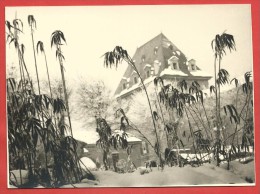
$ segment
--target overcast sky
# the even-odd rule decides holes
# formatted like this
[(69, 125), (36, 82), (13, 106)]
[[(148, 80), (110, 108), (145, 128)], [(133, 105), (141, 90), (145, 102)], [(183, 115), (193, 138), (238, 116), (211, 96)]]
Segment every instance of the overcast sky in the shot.
[[(113, 49), (116, 45), (120, 45), (127, 49), (130, 55), (133, 55), (137, 47), (145, 43), (162, 32), (171, 41), (190, 59), (194, 58), (201, 69), (213, 74), (214, 57), (211, 47), (211, 42), (215, 35), (224, 32), (234, 35), (236, 43), (237, 51), (232, 53), (228, 52), (223, 61), (223, 67), (229, 71), (232, 77), (244, 74), (244, 72), (252, 70), (252, 49), (251, 26), (251, 9), (250, 5), (170, 5), (160, 6), (99, 6), (65, 7), (6, 7), (6, 20), (13, 21), (17, 12), (17, 17), (23, 21), (24, 25), (24, 33), (20, 35), (20, 42), (25, 44), (25, 59), (31, 73), (35, 75), (32, 46), (30, 32), (27, 20), (28, 15), (34, 15), (37, 22), (37, 28), (34, 33), (35, 39), (35, 45), (39, 39), (44, 42), (51, 78), (55, 77), (60, 78), (60, 73), (59, 64), (55, 56), (55, 48), (51, 49), (50, 44), (51, 34), (56, 30), (61, 30), (64, 34), (68, 44), (61, 47), (66, 60), (64, 65), (66, 70), (66, 78), (72, 83), (77, 83), (79, 77), (85, 77), (91, 79), (103, 79), (107, 85), (114, 89), (117, 85), (127, 65), (125, 65), (117, 69), (105, 69), (103, 66), (103, 60), (101, 57), (105, 52)], [(12, 45), (7, 46), (7, 65), (15, 64), (17, 56)], [(43, 55), (39, 55), (37, 61), (39, 68), (40, 79), (47, 79)]]

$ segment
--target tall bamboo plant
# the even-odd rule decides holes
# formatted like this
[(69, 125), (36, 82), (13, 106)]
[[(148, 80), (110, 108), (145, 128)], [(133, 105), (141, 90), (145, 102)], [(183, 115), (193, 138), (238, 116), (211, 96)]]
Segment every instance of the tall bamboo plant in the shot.
[(56, 30), (56, 31), (52, 33), (51, 38), (51, 47), (55, 46), (56, 48), (56, 57), (58, 58), (60, 66), (61, 73), (63, 85), (63, 89), (66, 106), (68, 116), (69, 124), (71, 135), (73, 137), (72, 127), (70, 113), (69, 105), (68, 101), (68, 97), (65, 78), (64, 71), (63, 59), (64, 61), (65, 59), (65, 58), (62, 53), (61, 46), (63, 42), (66, 43), (66, 40), (64, 35), (62, 31), (58, 30)]
[[(176, 115), (180, 118), (186, 115), (188, 122), (190, 131), (190, 135), (188, 137), (188, 141), (191, 138), (194, 149), (196, 157), (203, 152), (208, 152), (208, 156), (210, 153), (210, 143), (212, 139), (210, 137), (206, 126), (198, 108), (199, 105), (204, 106), (204, 98), (202, 92), (199, 88), (199, 83), (193, 82), (189, 88), (189, 92), (187, 93), (188, 89), (188, 85), (185, 80), (179, 81), (177, 85), (178, 88), (175, 88), (170, 84), (163, 86), (163, 82), (161, 79), (157, 78), (156, 83), (160, 81), (161, 85), (162, 85), (160, 93), (159, 91), (160, 102), (166, 106), (166, 110), (172, 109), (176, 111)], [(184, 146), (180, 136), (175, 132), (175, 137), (178, 141), (178, 146)], [(182, 136), (183, 138), (187, 137), (186, 131), (182, 131)], [(200, 159), (197, 159), (199, 163), (204, 162)], [(176, 131), (178, 129), (178, 125), (177, 128), (172, 129), (172, 131)], [(204, 134), (202, 133), (203, 129), (206, 130)], [(167, 128), (171, 129), (168, 125)], [(206, 116), (207, 118), (207, 114), (205, 111)]]
[(48, 83), (50, 92), (51, 99), (53, 97), (52, 92), (50, 79), (48, 65), (45, 51), (43, 42), (42, 41), (38, 41), (37, 44), (37, 52), (38, 54), (40, 50), (41, 53), (43, 53), (45, 61), (46, 71), (48, 79)]
[(105, 67), (111, 67), (112, 65), (119, 66), (117, 65), (123, 61), (124, 61), (129, 65), (132, 67), (133, 71), (135, 71), (140, 79), (142, 86), (145, 92), (149, 107), (152, 119), (154, 129), (156, 137), (156, 141), (155, 145), (156, 149), (156, 153), (159, 158), (161, 167), (162, 165), (162, 161), (160, 149), (160, 145), (159, 138), (157, 130), (156, 123), (155, 119), (153, 115), (153, 112), (151, 104), (147, 90), (142, 77), (141, 77), (140, 73), (137, 68), (133, 60), (129, 55), (128, 52), (121, 47), (120, 46), (116, 46), (113, 51), (106, 52), (104, 55), (104, 63)]
[[(222, 124), (220, 112), (221, 110), (220, 93), (221, 79), (223, 79), (221, 71), (221, 64), (223, 56), (226, 54), (226, 50), (229, 49), (230, 52), (236, 49), (235, 45), (235, 41), (233, 35), (229, 34), (228, 34), (224, 32), (220, 35), (218, 34), (216, 35), (214, 40), (212, 40), (211, 45), (214, 52), (214, 71), (215, 77), (214, 75), (215, 83), (215, 99), (216, 123), (217, 133), (216, 137), (217, 149), (217, 163), (218, 167), (220, 163), (219, 156), (219, 147), (221, 144), (220, 135), (220, 131), (222, 127)], [(218, 72), (217, 69), (217, 61), (218, 63)]]
[(34, 35), (34, 31), (37, 27), (36, 25), (36, 21), (33, 15), (29, 15), (28, 18), (28, 23), (30, 27), (31, 33), (32, 44), (33, 48), (34, 58), (35, 69), (37, 78), (38, 90), (40, 96), (41, 93), (40, 88), (39, 77), (37, 64), (36, 53), (35, 48)]
[[(69, 136), (65, 137), (59, 132), (66, 130), (66, 124), (59, 122), (59, 131), (52, 122), (52, 115), (48, 114), (52, 111), (54, 115), (61, 115), (66, 109), (62, 99), (57, 98), (53, 99), (44, 94), (35, 94), (33, 88), (25, 63), (24, 56), (24, 46), (19, 43), (19, 36), (21, 24), (15, 20), (13, 26), (10, 22), (6, 21), (7, 30), (7, 44), (14, 43), (15, 48), (18, 52), (18, 62), (20, 73), (20, 81), (13, 78), (8, 78), (6, 82), (7, 96), (8, 131), (9, 167), (10, 176), (14, 177), (16, 181), (10, 178), (10, 183), (18, 187), (32, 187), (40, 183), (46, 187), (58, 187), (62, 184), (79, 182), (82, 177), (82, 171), (79, 165), (79, 159), (76, 152), (77, 144), (76, 140)], [(25, 184), (22, 174), (22, 170), (29, 170), (29, 182)], [(45, 160), (43, 161), (36, 159), (42, 147), (45, 153)], [(32, 30), (36, 25), (35, 19), (31, 15), (28, 19)], [(20, 178), (16, 177), (13, 171), (19, 169)], [(48, 168), (52, 168), (53, 173), (51, 177)], [(86, 168), (88, 175), (93, 176), (90, 171)], [(38, 115), (42, 116), (41, 120)], [(33, 39), (33, 31), (32, 33), (32, 41)], [(25, 74), (27, 74), (27, 80)]]

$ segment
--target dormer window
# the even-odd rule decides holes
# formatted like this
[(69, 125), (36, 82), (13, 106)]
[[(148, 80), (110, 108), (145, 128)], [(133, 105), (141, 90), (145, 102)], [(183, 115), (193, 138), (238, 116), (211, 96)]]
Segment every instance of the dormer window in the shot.
[(147, 78), (151, 76), (151, 72), (153, 68), (152, 68), (150, 64), (146, 64), (143, 69), (144, 71), (144, 76)]
[(179, 70), (179, 62), (178, 64), (179, 58), (176, 56), (172, 56), (169, 60), (168, 58), (168, 63), (169, 67), (173, 70)]
[(188, 61), (189, 69), (191, 71), (196, 71), (197, 69), (196, 64), (196, 60), (192, 59)]

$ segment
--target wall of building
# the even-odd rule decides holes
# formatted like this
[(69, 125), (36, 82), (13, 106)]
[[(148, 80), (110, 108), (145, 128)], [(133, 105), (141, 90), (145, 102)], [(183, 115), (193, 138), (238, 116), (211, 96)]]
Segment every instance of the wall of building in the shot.
[[(146, 161), (146, 158), (142, 152), (142, 142), (140, 141), (136, 142), (128, 142), (129, 146), (132, 146), (132, 151), (130, 155), (131, 162), (132, 161), (135, 165), (137, 167), (144, 166), (144, 162)], [(100, 148), (95, 145), (97, 144), (88, 144), (84, 147), (89, 151), (86, 153), (84, 153), (80, 156), (83, 157), (88, 157), (94, 161), (96, 164), (97, 158), (101, 165), (102, 163), (103, 165), (103, 150)], [(109, 156), (112, 160), (112, 153), (118, 152), (119, 156), (119, 160), (122, 159), (124, 159), (127, 163), (128, 157), (127, 152), (125, 149), (119, 148), (117, 150), (113, 148), (112, 147)]]

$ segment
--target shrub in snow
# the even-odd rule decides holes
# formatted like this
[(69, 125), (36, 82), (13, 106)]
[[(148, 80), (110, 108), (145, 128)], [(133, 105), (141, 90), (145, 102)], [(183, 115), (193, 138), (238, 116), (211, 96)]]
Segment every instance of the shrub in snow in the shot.
[(138, 169), (140, 174), (142, 175), (146, 173), (149, 173), (149, 170), (145, 167), (139, 167)]

